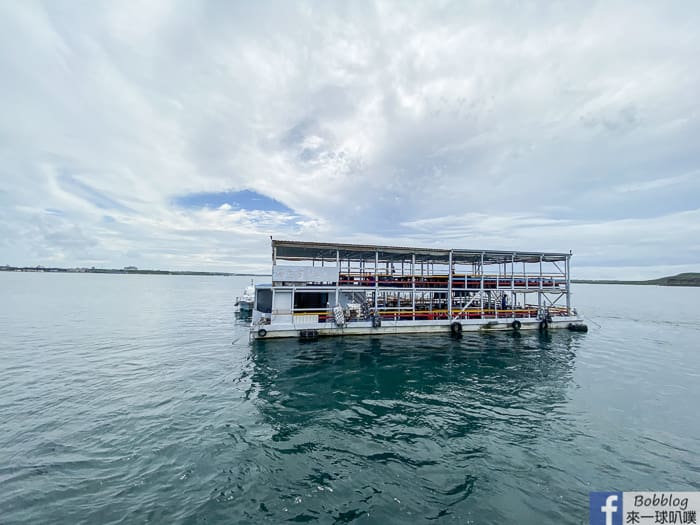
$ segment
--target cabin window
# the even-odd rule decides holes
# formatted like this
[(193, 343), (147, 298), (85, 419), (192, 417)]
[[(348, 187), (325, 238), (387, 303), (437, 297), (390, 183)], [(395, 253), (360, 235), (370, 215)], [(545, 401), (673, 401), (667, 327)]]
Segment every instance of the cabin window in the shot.
[(328, 305), (328, 292), (295, 292), (294, 297), (294, 309), (325, 309)]
[(272, 289), (258, 289), (256, 293), (256, 310), (262, 313), (271, 313), (272, 309)]

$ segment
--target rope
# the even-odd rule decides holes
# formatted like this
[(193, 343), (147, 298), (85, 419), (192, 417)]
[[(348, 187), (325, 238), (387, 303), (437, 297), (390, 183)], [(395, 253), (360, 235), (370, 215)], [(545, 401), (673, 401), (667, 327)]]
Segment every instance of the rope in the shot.
[(596, 325), (599, 329), (602, 329), (602, 326), (592, 319), (590, 318), (588, 318), (586, 319)]

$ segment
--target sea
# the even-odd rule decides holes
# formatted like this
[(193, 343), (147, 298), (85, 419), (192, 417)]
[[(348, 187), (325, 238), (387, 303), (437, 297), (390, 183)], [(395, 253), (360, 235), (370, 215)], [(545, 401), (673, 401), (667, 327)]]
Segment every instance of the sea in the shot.
[(234, 316), (234, 300), (250, 282), (250, 277), (20, 273), (0, 272), (0, 524), (262, 523), (467, 524), (588, 524), (589, 492), (615, 490), (700, 491), (700, 288), (574, 284), (573, 303), (588, 321), (589, 333), (475, 333), (454, 340), (448, 334), (331, 338), (308, 342), (289, 340), (249, 342), (247, 326)]

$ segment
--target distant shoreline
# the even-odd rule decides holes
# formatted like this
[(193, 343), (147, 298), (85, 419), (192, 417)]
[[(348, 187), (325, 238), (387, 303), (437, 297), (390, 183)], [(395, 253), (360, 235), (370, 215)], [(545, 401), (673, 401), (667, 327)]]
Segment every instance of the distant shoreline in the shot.
[[(86, 268), (69, 268), (36, 266), (31, 267), (0, 266), (0, 271), (11, 272), (44, 273), (78, 273), (113, 274), (160, 275), (211, 276), (221, 276), (228, 277), (232, 276), (251, 277), (269, 277), (269, 274), (226, 272), (158, 270), (139, 269), (131, 267), (120, 269)], [(571, 282), (575, 284), (603, 284), (626, 285), (644, 285), (690, 287), (700, 287), (700, 273), (683, 273), (675, 276), (671, 276), (650, 280), (621, 280), (599, 279), (572, 279)]]
[(89, 268), (70, 268), (48, 267), (25, 267), (1, 266), (0, 271), (11, 272), (36, 273), (82, 273), (105, 274), (125, 274), (148, 275), (175, 275), (198, 276), (233, 276), (262, 277), (269, 276), (265, 274), (243, 273), (229, 272), (184, 271), (166, 270), (115, 269)]
[(580, 284), (609, 284), (632, 285), (648, 285), (665, 286), (688, 287), (700, 287), (700, 273), (684, 273), (673, 276), (663, 277), (658, 279), (648, 280), (601, 280), (579, 279), (572, 279), (571, 283)]

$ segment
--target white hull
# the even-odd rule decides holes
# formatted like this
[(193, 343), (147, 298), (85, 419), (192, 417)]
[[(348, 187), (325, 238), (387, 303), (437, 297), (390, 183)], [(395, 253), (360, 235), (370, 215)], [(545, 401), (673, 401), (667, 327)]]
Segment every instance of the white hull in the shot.
[[(338, 326), (332, 323), (319, 323), (299, 325), (261, 325), (251, 330), (251, 339), (298, 338), (313, 332), (319, 337), (332, 336), (411, 334), (416, 333), (437, 333), (448, 334), (452, 332), (451, 322), (447, 320), (423, 321), (392, 321), (382, 320), (381, 327), (373, 327), (371, 321), (360, 321), (342, 326)], [(463, 332), (492, 331), (516, 331), (513, 327), (514, 319), (483, 319), (459, 320)], [(556, 317), (547, 323), (547, 329), (569, 329), (570, 325), (584, 326), (581, 318), (577, 316)], [(520, 323), (519, 330), (539, 330), (542, 322), (537, 319), (517, 319)]]

